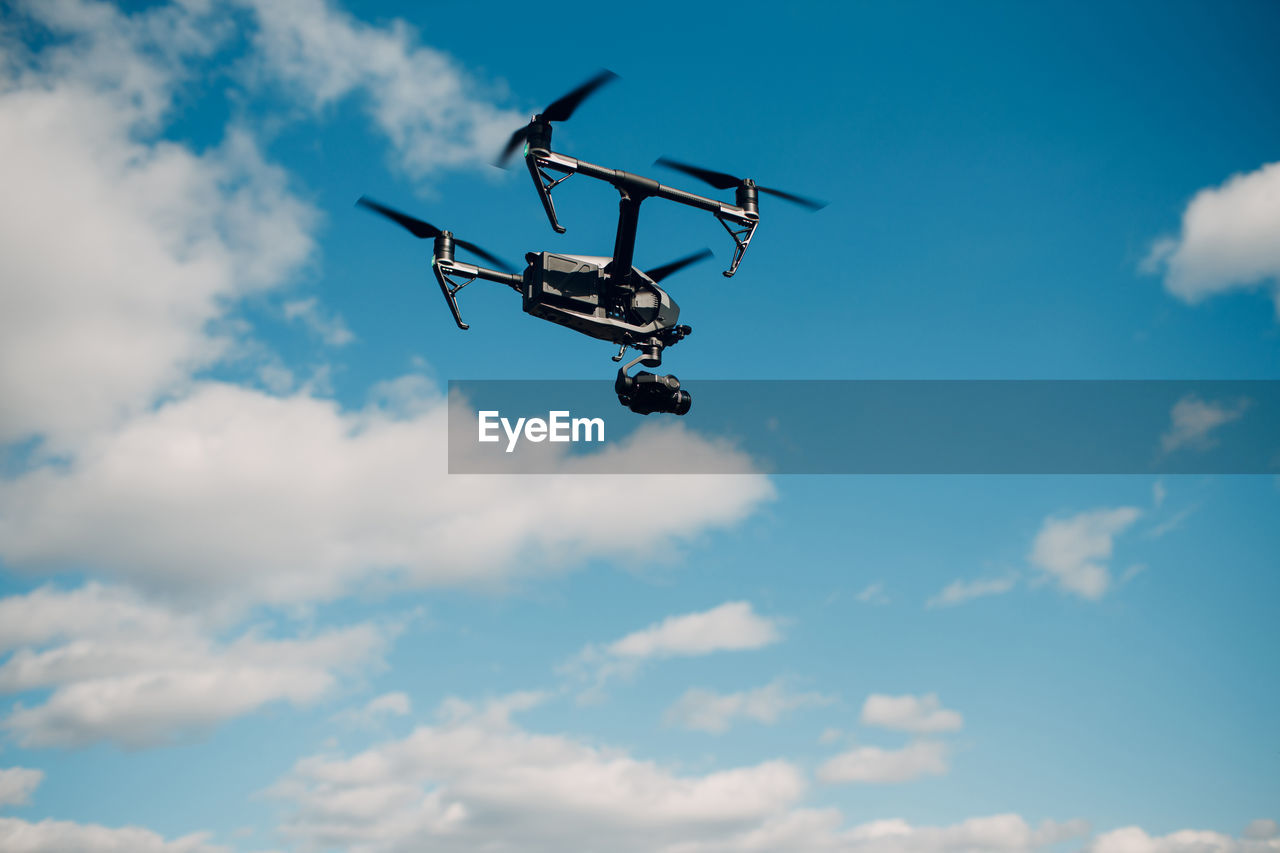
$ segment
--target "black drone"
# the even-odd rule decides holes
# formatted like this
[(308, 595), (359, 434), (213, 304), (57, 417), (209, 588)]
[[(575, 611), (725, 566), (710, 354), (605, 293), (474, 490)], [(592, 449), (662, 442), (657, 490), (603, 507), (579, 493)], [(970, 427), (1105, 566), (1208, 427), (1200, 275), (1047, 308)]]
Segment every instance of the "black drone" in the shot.
[[(475, 244), (455, 238), (453, 234), (362, 196), (358, 203), (398, 223), (419, 238), (434, 238), (432, 269), (459, 328), (466, 330), (455, 299), (459, 290), (480, 278), (506, 285), (522, 294), (524, 312), (621, 346), (613, 360), (620, 363), (629, 347), (641, 354), (619, 369), (615, 386), (621, 404), (638, 413), (666, 412), (682, 415), (690, 410), (691, 397), (675, 376), (657, 376), (644, 370), (631, 377), (627, 372), (638, 363), (650, 368), (661, 365), (662, 351), (690, 334), (691, 327), (678, 324), (679, 306), (657, 283), (677, 271), (712, 254), (706, 249), (645, 272), (632, 266), (640, 205), (651, 196), (709, 211), (721, 223), (734, 241), (735, 251), (725, 277), (733, 277), (759, 223), (758, 194), (767, 193), (815, 210), (825, 206), (821, 202), (758, 185), (753, 181), (659, 157), (656, 163), (695, 177), (720, 190), (736, 189), (734, 205), (669, 187), (650, 178), (593, 164), (551, 151), (552, 122), (567, 120), (586, 97), (617, 76), (604, 70), (545, 109), (511, 137), (497, 163), (503, 166), (523, 143), (523, 156), (552, 227), (558, 234), (567, 231), (558, 221), (551, 190), (575, 173), (613, 184), (620, 194), (619, 218), (612, 257), (530, 252), (526, 255), (527, 267), (522, 274)], [(461, 248), (505, 270), (494, 270), (455, 260), (455, 249)]]

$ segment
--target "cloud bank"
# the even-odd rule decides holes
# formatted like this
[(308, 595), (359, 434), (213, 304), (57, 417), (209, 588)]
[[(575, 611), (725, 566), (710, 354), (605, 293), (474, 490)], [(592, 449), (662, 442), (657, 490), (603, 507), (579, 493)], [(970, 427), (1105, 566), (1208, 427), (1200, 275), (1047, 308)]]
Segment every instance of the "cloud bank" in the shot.
[(0, 693), (16, 694), (49, 691), (34, 707), (18, 702), (0, 726), (26, 747), (70, 747), (107, 739), (128, 749), (161, 745), (280, 701), (304, 707), (327, 695), (343, 676), (354, 677), (380, 665), (394, 628), (369, 622), (303, 636), (271, 637), (253, 628), (225, 641), (202, 615), (152, 604), (125, 590), (90, 584), (70, 592), (45, 588), (0, 600), (0, 655), (10, 653), (0, 668)]

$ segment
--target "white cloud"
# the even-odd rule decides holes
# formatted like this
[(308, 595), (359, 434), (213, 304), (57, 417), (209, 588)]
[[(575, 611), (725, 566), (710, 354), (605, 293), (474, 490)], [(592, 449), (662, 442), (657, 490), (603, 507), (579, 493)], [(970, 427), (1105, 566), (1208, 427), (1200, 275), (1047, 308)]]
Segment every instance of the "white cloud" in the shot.
[(754, 825), (790, 807), (806, 787), (799, 769), (780, 760), (699, 775), (685, 775), (618, 750), (594, 746), (568, 737), (531, 733), (511, 723), (510, 713), (533, 703), (529, 696), (514, 701), (478, 708), (457, 700), (445, 703), (440, 724), (420, 727), (404, 739), (385, 743), (351, 757), (318, 756), (300, 760), (289, 775), (274, 786), (273, 793), (291, 805), (294, 813), (281, 830), (307, 848), (338, 848), (369, 853), (381, 851), (507, 849), (539, 851), (607, 848), (619, 851), (658, 850)]
[(411, 710), (411, 702), (407, 694), (398, 691), (380, 695), (370, 700), (361, 708), (346, 710), (335, 715), (334, 719), (354, 726), (371, 727), (376, 725), (384, 718), (391, 716), (407, 716)]
[(615, 676), (629, 677), (647, 659), (696, 656), (719, 652), (753, 650), (778, 642), (781, 638), (779, 627), (774, 620), (757, 615), (748, 601), (726, 602), (709, 610), (671, 617), (625, 636), (603, 647), (591, 643), (560, 668), (563, 674), (595, 682), (579, 699), (586, 700), (596, 699), (605, 682)]
[(1047, 820), (1034, 828), (1016, 813), (970, 818), (950, 826), (927, 826), (913, 825), (902, 819), (875, 820), (845, 829), (841, 828), (841, 814), (835, 809), (797, 809), (766, 821), (759, 827), (730, 837), (668, 847), (669, 853), (724, 853), (814, 851), (821, 853), (991, 853), (1029, 853), (1088, 833), (1088, 825), (1082, 821), (1058, 822)]
[(196, 629), (196, 623), (186, 615), (147, 603), (126, 590), (90, 583), (77, 589), (65, 591), (45, 586), (25, 594), (0, 598), (0, 654), (24, 646), (36, 646), (77, 636), (91, 636), (107, 640), (133, 636), (159, 638), (183, 634)]
[(744, 718), (767, 724), (776, 723), (784, 713), (801, 708), (822, 706), (833, 702), (831, 698), (815, 692), (791, 693), (780, 680), (758, 688), (726, 694), (698, 688), (690, 688), (665, 712), (664, 721), (669, 725), (718, 734), (727, 731), (735, 718)]
[[(342, 412), (335, 403), (300, 392), (285, 398), (222, 383), (198, 383), (189, 394), (91, 439), (68, 465), (34, 471), (0, 486), (0, 557), (16, 568), (39, 572), (89, 563), (149, 590), (204, 600), (223, 597), (244, 601), (293, 602), (336, 596), (356, 580), (368, 583), (390, 576), (412, 585), (495, 582), (546, 566), (561, 567), (594, 555), (624, 556), (660, 553), (706, 528), (735, 523), (772, 495), (772, 485), (761, 475), (604, 477), (612, 460), (593, 456), (566, 459), (559, 470), (593, 476), (448, 476), (445, 403), (432, 385), (408, 376), (378, 392), (383, 401), (358, 412)], [(660, 452), (696, 454), (750, 471), (749, 459), (710, 444), (678, 425), (653, 424), (613, 451), (624, 460)], [(643, 537), (619, 537), (611, 524), (564, 524), (564, 518), (590, 518), (622, 489), (649, 508)], [(772, 624), (730, 606), (708, 630), (747, 631), (740, 641), (767, 639)]]
[(890, 599), (884, 591), (885, 587), (883, 582), (877, 582), (871, 584), (856, 594), (855, 599), (860, 603), (876, 605), (886, 605), (890, 603)]
[(0, 806), (23, 805), (29, 802), (31, 795), (43, 780), (44, 774), (42, 770), (17, 767), (0, 768)]
[(1163, 272), (1166, 291), (1192, 305), (1212, 295), (1233, 290), (1255, 288), (1269, 283), (1275, 294), (1277, 312), (1280, 312), (1280, 241), (1275, 238), (1280, 232), (1280, 163), (1270, 163), (1253, 172), (1233, 176), (1220, 186), (1203, 189), (1194, 196), (1183, 213), (1181, 233), (1178, 237), (1166, 237), (1156, 242), (1144, 262), (1144, 270), (1151, 272)]
[[(1136, 827), (1104, 833), (1089, 842), (1090, 826), (1083, 820), (1029, 822), (1017, 813), (974, 817), (944, 826), (917, 825), (893, 817), (844, 826), (841, 811), (796, 806), (805, 786), (796, 768), (779, 761), (689, 777), (624, 753), (565, 737), (534, 734), (511, 723), (512, 710), (529, 707), (536, 699), (522, 695), (480, 708), (456, 700), (446, 703), (441, 723), (350, 757), (318, 756), (302, 760), (272, 791), (294, 809), (282, 831), (308, 849), (336, 847), (356, 853), (407, 853), (412, 850), (520, 850), (535, 853), (572, 849), (677, 853), (972, 853), (1034, 853), (1077, 839), (1088, 853), (1269, 853), (1280, 849), (1280, 839), (1233, 839), (1218, 833), (1186, 830), (1155, 839)], [(911, 751), (853, 750), (865, 755), (840, 767), (819, 769), (825, 781), (900, 781), (946, 770), (938, 745), (914, 745), (916, 758), (902, 757)], [(851, 771), (851, 779), (833, 771)]]
[(1241, 418), (1249, 406), (1249, 400), (1240, 400), (1230, 405), (1202, 401), (1192, 394), (1179, 400), (1171, 411), (1171, 426), (1161, 437), (1162, 450), (1168, 453), (1181, 448), (1210, 449), (1218, 442), (1210, 436), (1211, 432), (1226, 424)]
[(137, 827), (110, 828), (98, 825), (49, 820), (30, 822), (18, 819), (0, 817), (0, 848), (9, 853), (115, 853), (231, 853), (229, 848), (207, 844), (208, 833), (197, 833), (170, 841), (149, 830)]
[(1086, 849), (1086, 853), (1259, 853), (1280, 850), (1280, 838), (1264, 839), (1248, 838), (1236, 839), (1222, 833), (1203, 830), (1181, 830), (1162, 836), (1152, 836), (1139, 827), (1132, 826), (1118, 829), (1098, 835)]
[[(1088, 853), (1263, 853), (1280, 850), (1280, 840), (1260, 838), (1269, 828), (1261, 821), (1255, 838), (1233, 839), (1218, 833), (1186, 830), (1155, 838), (1134, 827), (1103, 833), (1089, 842), (1089, 825), (1083, 820), (1029, 822), (1017, 813), (974, 817), (944, 826), (919, 825), (891, 817), (845, 827), (840, 810), (799, 807), (807, 785), (797, 767), (781, 760), (699, 774), (684, 774), (617, 749), (566, 736), (534, 733), (514, 723), (511, 716), (546, 699), (542, 694), (517, 694), (480, 706), (453, 699), (441, 705), (438, 723), (350, 756), (327, 754), (304, 758), (270, 790), (291, 812), (279, 830), (303, 849), (339, 848), (357, 853), (407, 853), (412, 850), (519, 850), (543, 853), (573, 848), (670, 853), (788, 853), (799, 850), (832, 853), (1033, 853), (1077, 838)], [(838, 756), (818, 771), (818, 778), (828, 782), (894, 782), (947, 772), (942, 745), (924, 741), (901, 750), (860, 749)]]
[(0, 209), (0, 255), (5, 258), (4, 284), (0, 288), (0, 444), (42, 434), (59, 449), (88, 431), (149, 406), (155, 396), (181, 387), (192, 371), (211, 363), (227, 351), (231, 339), (211, 327), (242, 296), (281, 284), (311, 255), (314, 210), (291, 194), (285, 172), (265, 160), (247, 131), (231, 128), (220, 146), (200, 152), (160, 137), (164, 116), (186, 71), (184, 61), (213, 51), (226, 27), (195, 13), (196, 6), (164, 6), (129, 17), (105, 4), (67, 1), (25, 4), (24, 9), (70, 40), (42, 51), (31, 68), (6, 78), (0, 69), (0, 181), (7, 199)]
[(394, 145), (400, 167), (411, 176), (422, 178), (444, 168), (488, 166), (512, 132), (529, 121), (527, 115), (493, 106), (494, 91), (484, 86), (447, 54), (419, 43), (415, 31), (399, 18), (382, 27), (359, 21), (324, 0), (236, 0), (253, 11), (258, 26), (252, 37), (259, 72), (268, 79), (278, 80), (310, 102), (313, 109), (320, 112), (348, 96), (361, 95), (371, 119)]
[(865, 725), (921, 734), (929, 734), (961, 730), (963, 726), (963, 717), (959, 712), (943, 708), (937, 695), (932, 693), (919, 696), (910, 695), (894, 696), (873, 693), (865, 701), (861, 714), (861, 722)]
[(1115, 538), (1137, 520), (1142, 512), (1133, 506), (1088, 511), (1066, 518), (1047, 518), (1035, 538), (1029, 560), (1064, 590), (1088, 599), (1099, 599), (1110, 586), (1110, 572), (1104, 561), (1111, 557)]
[(779, 641), (781, 636), (775, 621), (757, 615), (748, 601), (726, 603), (706, 611), (669, 617), (661, 622), (623, 637), (608, 646), (606, 652), (620, 658), (640, 659), (658, 657), (701, 655), (719, 651), (756, 649)]
[(372, 714), (389, 714), (399, 716), (408, 715), (412, 706), (409, 698), (404, 692), (391, 692), (374, 698), (366, 705), (364, 710)]
[(977, 598), (1004, 594), (1013, 589), (1019, 576), (1014, 573), (1000, 578), (981, 578), (968, 581), (961, 579), (955, 580), (934, 596), (927, 600), (925, 607), (932, 608), (955, 606)]
[(287, 320), (301, 322), (327, 345), (338, 347), (344, 346), (354, 341), (355, 337), (340, 316), (326, 314), (320, 306), (318, 300), (314, 297), (286, 302), (283, 307), (284, 315)]
[(1241, 837), (1251, 840), (1265, 840), (1280, 838), (1280, 823), (1272, 819), (1257, 819), (1250, 822), (1243, 832)]
[[(251, 347), (228, 317), (245, 296), (286, 283), (313, 254), (317, 212), (293, 193), (286, 172), (266, 160), (246, 127), (228, 126), (222, 144), (203, 150), (163, 137), (176, 97), (203, 75), (202, 65), (239, 33), (242, 20), (227, 3), (179, 2), (127, 14), (112, 5), (84, 0), (20, 3), (18, 12), (54, 34), (50, 44), (30, 56), (17, 44), (0, 74), (0, 180), (7, 201), (0, 213), (0, 255), (5, 258), (5, 286), (0, 288), (0, 444), (43, 435), (53, 453), (75, 446), (86, 432), (107, 427), (184, 388), (194, 372)], [(251, 59), (262, 74), (284, 82), (318, 108), (357, 91), (364, 93), (375, 121), (391, 138), (407, 171), (421, 176), (446, 167), (487, 163), (522, 116), (493, 107), (488, 94), (447, 55), (419, 44), (403, 21), (377, 28), (357, 21), (322, 0), (272, 2), (234, 1), (252, 11)], [(312, 300), (300, 299), (286, 309), (334, 346), (350, 341), (350, 329)], [(274, 388), (286, 387), (280, 366), (268, 365)]]
[(278, 701), (306, 706), (330, 692), (341, 674), (356, 675), (379, 663), (390, 631), (368, 623), (303, 637), (271, 638), (252, 628), (227, 642), (218, 642), (204, 617), (148, 603), (126, 591), (92, 584), (67, 593), (46, 588), (0, 600), (0, 653), (12, 652), (0, 667), (0, 693), (52, 690), (40, 703), (30, 708), (18, 703), (0, 725), (26, 746), (75, 746), (106, 739), (131, 748), (159, 745)]
[[(897, 783), (910, 781), (927, 776), (944, 775), (948, 770), (948, 746), (942, 742), (928, 739), (914, 741), (899, 749), (886, 749), (870, 746), (856, 747), (834, 756), (821, 765), (817, 772), (818, 778), (826, 782)], [(890, 696), (882, 694), (872, 694), (865, 700), (860, 717), (861, 724), (917, 734), (936, 734), (958, 731), (963, 727), (963, 717), (959, 712), (944, 708), (936, 694)]]
[(948, 747), (939, 741), (919, 740), (899, 749), (884, 749), (877, 747), (858, 747), (832, 757), (819, 767), (817, 775), (820, 780), (830, 783), (851, 782), (873, 784), (908, 782), (922, 777), (944, 775), (948, 770)]
[(1019, 851), (1038, 849), (1087, 834), (1088, 826), (1082, 821), (1058, 822), (1047, 820), (1034, 829), (1021, 817), (1015, 814), (1001, 814), (987, 817), (970, 818), (954, 825), (943, 827), (914, 826), (902, 820), (885, 820), (875, 821), (856, 827), (847, 834), (850, 851), (874, 851), (878, 853), (934, 853), (940, 851)]

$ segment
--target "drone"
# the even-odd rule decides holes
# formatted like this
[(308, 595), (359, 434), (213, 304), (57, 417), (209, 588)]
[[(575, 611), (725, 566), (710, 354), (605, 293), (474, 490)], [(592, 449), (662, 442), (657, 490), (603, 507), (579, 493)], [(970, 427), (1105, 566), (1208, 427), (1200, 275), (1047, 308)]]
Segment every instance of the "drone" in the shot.
[[(644, 370), (629, 376), (634, 366), (660, 367), (663, 351), (691, 334), (691, 326), (679, 324), (679, 305), (658, 283), (674, 273), (713, 254), (705, 249), (644, 272), (632, 265), (640, 208), (645, 199), (658, 198), (710, 212), (733, 239), (734, 253), (724, 277), (733, 277), (760, 223), (759, 194), (764, 193), (818, 211), (825, 203), (760, 185), (751, 180), (661, 157), (654, 163), (698, 179), (719, 190), (736, 190), (733, 204), (677, 189), (643, 176), (567, 156), (551, 150), (552, 123), (568, 120), (587, 97), (618, 76), (605, 69), (553, 103), (512, 134), (495, 165), (505, 166), (522, 145), (524, 159), (553, 231), (563, 234), (552, 196), (553, 189), (576, 173), (611, 184), (621, 195), (616, 236), (612, 257), (545, 252), (527, 252), (523, 274), (472, 242), (363, 196), (356, 203), (393, 221), (420, 239), (434, 239), (432, 270), (459, 329), (466, 330), (456, 299), (458, 292), (477, 279), (503, 284), (522, 294), (524, 312), (621, 347), (612, 360), (621, 362), (630, 348), (640, 355), (618, 369), (615, 390), (621, 403), (636, 414), (668, 413), (682, 416), (690, 410), (693, 400), (674, 375), (659, 376)], [(460, 248), (500, 269), (487, 268), (455, 259)]]

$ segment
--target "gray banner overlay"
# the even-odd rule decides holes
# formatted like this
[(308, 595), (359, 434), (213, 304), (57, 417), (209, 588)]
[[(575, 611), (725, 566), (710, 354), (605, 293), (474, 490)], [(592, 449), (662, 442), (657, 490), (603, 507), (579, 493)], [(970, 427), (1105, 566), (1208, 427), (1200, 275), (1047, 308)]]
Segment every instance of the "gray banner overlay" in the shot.
[[(672, 474), (689, 473), (862, 474), (1280, 474), (1280, 380), (990, 381), (685, 380), (684, 387), (693, 394), (693, 407), (687, 416), (633, 414), (618, 404), (611, 381), (476, 381), (449, 382), (449, 473), (485, 473)], [(488, 441), (480, 441), (482, 411), (486, 416)]]

